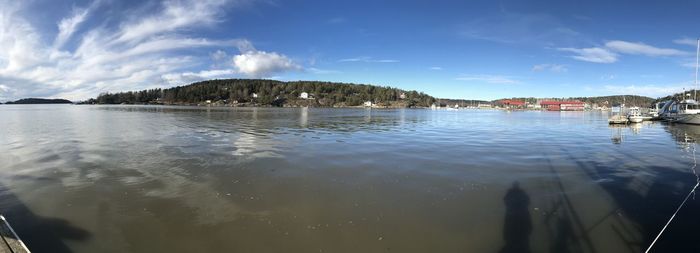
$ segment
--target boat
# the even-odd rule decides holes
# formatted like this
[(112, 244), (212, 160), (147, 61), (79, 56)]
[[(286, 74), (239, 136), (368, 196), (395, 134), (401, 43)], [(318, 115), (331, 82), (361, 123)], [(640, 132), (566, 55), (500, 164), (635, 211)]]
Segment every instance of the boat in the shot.
[[(700, 124), (700, 105), (697, 101), (698, 70), (698, 64), (700, 60), (700, 39), (698, 39), (697, 42), (696, 58), (695, 79), (695, 84), (694, 99), (686, 99), (682, 101), (677, 104), (676, 112), (671, 114), (671, 121), (676, 123), (687, 124)], [(690, 97), (690, 94), (685, 94), (684, 91), (684, 96)]]
[[(624, 103), (618, 106), (614, 106), (610, 109), (614, 115), (609, 118), (608, 121), (609, 124), (628, 124), (629, 120), (627, 116), (623, 114), (624, 110)], [(623, 96), (623, 100), (624, 102), (624, 98)]]
[(660, 120), (671, 121), (672, 119), (672, 115), (677, 109), (676, 101), (667, 101), (660, 110), (659, 113), (659, 118)]
[(678, 103), (674, 113), (672, 109), (671, 118), (671, 122), (685, 124), (696, 124), (700, 125), (700, 104), (696, 100), (692, 99), (687, 99)]
[(627, 124), (629, 123), (629, 119), (623, 115), (614, 115), (608, 119), (609, 124)]
[(639, 107), (631, 107), (627, 115), (628, 119), (631, 123), (640, 123), (645, 120), (651, 120), (653, 116), (644, 115)]
[(26, 253), (30, 253), (30, 251), (11, 226), (7, 220), (4, 216), (0, 215), (0, 237), (3, 237), (0, 240), (0, 252)]
[(651, 117), (651, 120), (659, 120), (661, 119), (661, 115), (663, 111), (663, 109), (666, 104), (672, 102), (670, 101), (661, 101), (663, 102), (658, 102), (654, 104), (649, 108), (649, 112), (646, 114)]

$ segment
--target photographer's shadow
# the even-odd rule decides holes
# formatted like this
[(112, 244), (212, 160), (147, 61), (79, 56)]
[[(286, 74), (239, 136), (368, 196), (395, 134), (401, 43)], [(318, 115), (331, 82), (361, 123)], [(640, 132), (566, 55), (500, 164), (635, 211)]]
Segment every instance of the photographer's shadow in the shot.
[(499, 253), (530, 253), (530, 237), (532, 230), (532, 223), (529, 210), (530, 198), (526, 192), (522, 189), (521, 189), (519, 184), (516, 180), (503, 198), (506, 208), (505, 220), (503, 230), (503, 237), (505, 244)]

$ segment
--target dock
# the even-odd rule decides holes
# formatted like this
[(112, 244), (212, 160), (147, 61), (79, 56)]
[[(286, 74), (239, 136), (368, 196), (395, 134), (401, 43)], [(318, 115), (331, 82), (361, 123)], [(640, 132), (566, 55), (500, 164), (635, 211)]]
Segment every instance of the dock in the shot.
[(0, 234), (2, 238), (2, 242), (0, 244), (0, 253), (29, 253), (29, 250), (12, 228), (4, 216), (0, 215)]

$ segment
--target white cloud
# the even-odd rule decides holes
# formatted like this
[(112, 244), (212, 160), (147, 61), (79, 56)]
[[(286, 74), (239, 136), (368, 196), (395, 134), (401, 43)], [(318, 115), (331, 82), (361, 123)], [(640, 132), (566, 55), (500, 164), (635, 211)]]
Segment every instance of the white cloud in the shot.
[(372, 57), (362, 56), (364, 57), (348, 58), (339, 60), (339, 62), (356, 62), (375, 63), (395, 63), (399, 62), (399, 60), (387, 59), (379, 59), (381, 60), (373, 59)]
[(7, 92), (9, 89), (10, 88), (4, 85), (0, 84), (0, 92)]
[[(218, 40), (188, 36), (192, 31), (218, 23), (224, 15), (224, 9), (238, 6), (242, 1), (214, 0), (183, 0), (162, 2), (156, 10), (138, 15), (129, 11), (112, 10), (123, 20), (115, 19), (118, 23), (111, 26), (87, 23), (99, 1), (95, 2), (86, 8), (76, 8), (64, 18), (57, 20), (58, 32), (53, 35), (49, 32), (37, 30), (28, 19), (34, 16), (26, 14), (25, 1), (0, 1), (0, 55), (0, 84), (4, 85), (0, 100), (18, 99), (25, 96), (44, 97), (62, 97), (73, 100), (82, 100), (106, 91), (132, 90), (162, 87), (210, 78), (226, 77), (237, 74), (243, 74), (255, 76), (280, 70), (300, 68), (285, 56), (274, 52), (256, 51), (249, 41), (242, 39)], [(232, 48), (242, 51), (237, 67), (232, 66), (233, 58), (225, 53)], [(217, 50), (209, 56), (196, 54), (199, 48), (213, 48)], [(212, 70), (200, 70), (213, 62)], [(64, 47), (69, 43), (76, 43), (70, 47)]]
[(567, 72), (568, 70), (565, 65), (555, 64), (537, 64), (539, 65), (535, 65), (532, 67), (532, 71), (538, 72), (545, 71), (557, 72), (558, 73), (563, 72)]
[(84, 22), (89, 12), (89, 9), (76, 9), (73, 16), (69, 18), (64, 18), (58, 23), (59, 33), (56, 38), (54, 42), (54, 49), (60, 49), (65, 43), (73, 34), (76, 30), (79, 25)]
[(494, 84), (517, 84), (521, 82), (513, 78), (508, 76), (496, 75), (462, 75), (462, 76), (455, 78), (455, 80), (464, 81), (465, 81)]
[(618, 55), (604, 48), (595, 47), (591, 48), (557, 48), (561, 51), (572, 52), (576, 54), (570, 57), (583, 61), (598, 63), (612, 63), (618, 61)]
[(210, 58), (211, 57), (213, 61), (221, 61), (227, 59), (228, 55), (225, 51), (221, 50), (217, 50), (217, 51), (210, 54)]
[(552, 43), (563, 42), (570, 42), (579, 40), (580, 33), (570, 28), (564, 24), (556, 17), (552, 15), (546, 14), (519, 13), (503, 10), (495, 15), (489, 15), (483, 18), (471, 19), (471, 21), (458, 27), (458, 34), (466, 38), (491, 41), (500, 43), (519, 44), (543, 44), (548, 45)]
[(320, 69), (312, 67), (313, 68), (307, 68), (306, 70), (312, 73), (317, 74), (334, 74), (341, 73), (341, 72), (336, 70), (332, 70)]
[(219, 19), (222, 15), (222, 11), (228, 1), (226, 0), (187, 0), (183, 1), (167, 1), (163, 2), (163, 10), (157, 15), (151, 16), (128, 23), (122, 24), (120, 31), (115, 42), (137, 42), (161, 34), (177, 31), (184, 28), (195, 26), (206, 26), (214, 24), (220, 21)]
[(559, 51), (564, 51), (576, 53), (572, 56), (572, 58), (583, 61), (598, 63), (612, 63), (618, 60), (620, 54), (637, 55), (641, 55), (654, 57), (667, 56), (686, 56), (691, 54), (687, 52), (670, 48), (659, 48), (639, 42), (632, 42), (617, 40), (605, 42), (604, 47), (578, 48), (558, 48)]
[(693, 46), (697, 46), (697, 41), (696, 39), (686, 38), (688, 37), (674, 40), (672, 41), (677, 44)]
[(606, 42), (605, 46), (609, 49), (613, 51), (625, 54), (641, 55), (652, 56), (679, 56), (688, 55), (688, 53), (683, 51), (667, 48), (659, 48), (655, 47), (639, 42), (631, 42), (617, 40)]
[(301, 70), (300, 66), (296, 64), (286, 56), (278, 53), (261, 51), (248, 51), (233, 57), (233, 64), (237, 71), (248, 76), (257, 78), (268, 77), (272, 74), (292, 70)]
[(234, 71), (229, 69), (222, 69), (218, 70), (209, 70), (201, 71), (196, 73), (192, 72), (176, 73), (170, 73), (162, 75), (162, 79), (166, 82), (171, 85), (177, 85), (196, 82), (210, 79), (230, 77), (234, 74)]
[(693, 62), (689, 61), (681, 63), (681, 66), (687, 68), (694, 68), (692, 69), (696, 68), (696, 64), (695, 60), (691, 61)]
[(435, 66), (433, 67), (428, 68), (431, 70), (436, 70), (437, 71), (444, 70), (442, 69), (444, 68)]

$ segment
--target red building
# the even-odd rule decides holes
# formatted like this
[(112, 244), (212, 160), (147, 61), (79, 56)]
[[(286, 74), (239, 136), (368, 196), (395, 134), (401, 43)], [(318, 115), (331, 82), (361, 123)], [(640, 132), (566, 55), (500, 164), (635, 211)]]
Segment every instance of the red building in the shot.
[(502, 106), (506, 108), (524, 108), (526, 104), (524, 101), (507, 99), (503, 99), (496, 102), (496, 104)]
[(585, 108), (585, 104), (584, 102), (576, 101), (541, 101), (540, 104), (541, 107), (549, 111), (583, 111)]

